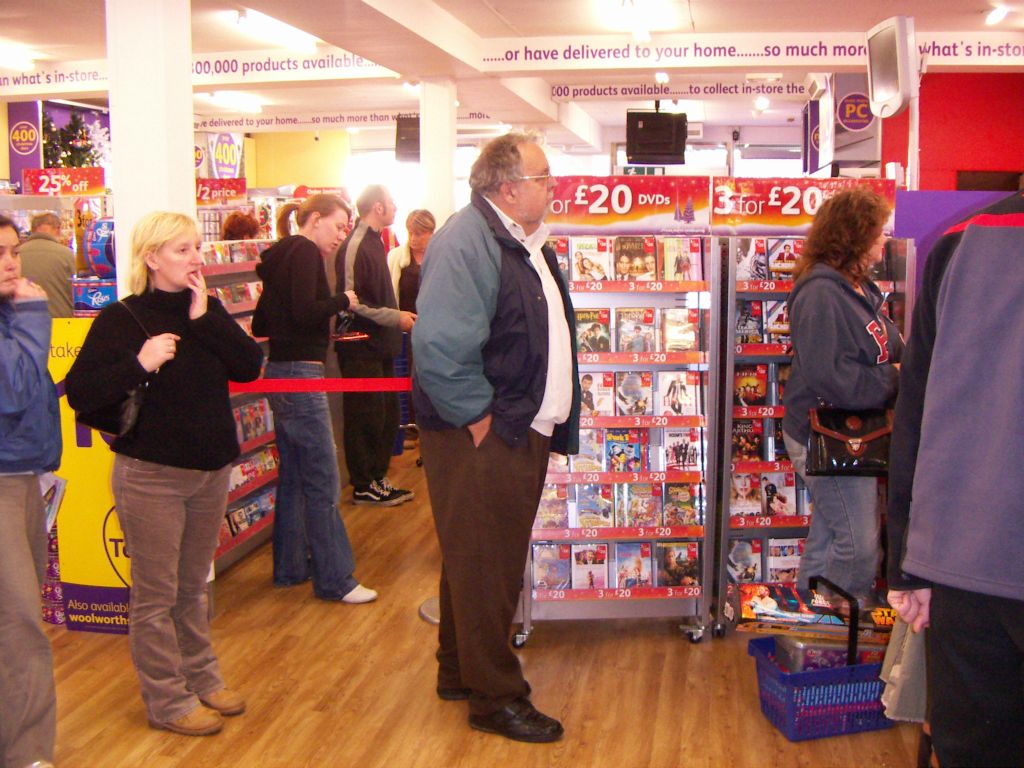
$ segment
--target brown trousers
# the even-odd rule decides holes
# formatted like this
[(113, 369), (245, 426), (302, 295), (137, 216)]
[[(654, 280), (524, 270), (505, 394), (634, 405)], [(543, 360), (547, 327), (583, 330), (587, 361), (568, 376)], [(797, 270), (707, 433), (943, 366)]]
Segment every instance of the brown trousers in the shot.
[(491, 431), (477, 449), (467, 428), (438, 431), (421, 430), (421, 451), (443, 561), (440, 583), (439, 669), (438, 684), (443, 687), (465, 687), (471, 689), (470, 710), (472, 714), (487, 714), (530, 692), (517, 657), (510, 647), (509, 638), (523, 577), (532, 528), (546, 473), (550, 439), (532, 430), (520, 446), (512, 448)]
[(225, 514), (230, 466), (212, 472), (171, 467), (118, 455), (115, 459), (112, 482), (117, 511), (131, 564), (131, 582), (129, 644), (149, 719), (157, 723), (174, 721), (200, 705), (198, 698), (225, 688), (212, 645), (208, 617), (207, 580), (217, 545), (219, 529)]
[(37, 475), (2, 475), (0, 479), (0, 766), (20, 767), (36, 761), (53, 759), (56, 724), (56, 699), (50, 643), (41, 625), (41, 589), (47, 562), (47, 540), (44, 509)]

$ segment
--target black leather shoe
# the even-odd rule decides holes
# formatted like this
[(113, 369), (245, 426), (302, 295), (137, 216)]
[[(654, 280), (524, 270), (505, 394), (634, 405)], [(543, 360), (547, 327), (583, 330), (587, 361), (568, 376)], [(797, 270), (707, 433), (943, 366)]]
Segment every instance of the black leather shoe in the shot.
[(438, 686), (436, 690), (439, 698), (448, 701), (457, 701), (470, 699), (471, 689), (462, 687), (446, 687)]
[(535, 743), (544, 743), (558, 741), (563, 735), (563, 727), (558, 721), (539, 712), (528, 699), (518, 698), (498, 711), (485, 715), (469, 715), (469, 723), (472, 728), (486, 732), (497, 734), (513, 740)]

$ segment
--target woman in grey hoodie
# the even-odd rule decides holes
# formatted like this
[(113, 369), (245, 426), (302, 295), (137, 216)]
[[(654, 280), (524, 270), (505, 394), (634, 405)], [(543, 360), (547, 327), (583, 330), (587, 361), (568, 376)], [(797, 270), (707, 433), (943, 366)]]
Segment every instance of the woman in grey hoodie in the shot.
[(794, 357), (790, 378), (785, 390), (784, 440), (795, 469), (809, 489), (813, 504), (811, 525), (800, 564), (799, 586), (806, 589), (809, 578), (820, 574), (861, 599), (870, 597), (880, 558), (880, 529), (876, 479), (872, 477), (806, 476), (805, 469), (810, 410), (822, 403), (853, 410), (885, 407), (894, 401), (898, 385), (898, 370), (904, 344), (897, 328), (882, 310), (882, 292), (866, 274), (882, 259), (886, 237), (882, 230), (891, 212), (886, 200), (866, 187), (839, 192), (823, 204), (816, 215), (794, 274), (796, 282), (788, 299)]

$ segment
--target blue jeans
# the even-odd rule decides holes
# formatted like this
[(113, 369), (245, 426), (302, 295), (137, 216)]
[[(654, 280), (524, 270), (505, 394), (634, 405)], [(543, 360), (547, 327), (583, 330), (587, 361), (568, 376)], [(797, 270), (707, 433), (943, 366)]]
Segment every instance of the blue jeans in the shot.
[(784, 441), (795, 470), (809, 490), (813, 507), (810, 527), (799, 566), (798, 587), (806, 590), (810, 576), (823, 576), (860, 599), (871, 596), (881, 554), (880, 541), (880, 526), (876, 477), (807, 476), (805, 472), (807, 449), (785, 432)]
[[(359, 584), (353, 575), (355, 562), (348, 536), (338, 510), (340, 482), (336, 451), (326, 392), (272, 393), (268, 397), (274, 416), (277, 447), (279, 452), (279, 473), (273, 539), (274, 583), (280, 586), (299, 584), (312, 577), (314, 594), (321, 599), (340, 599)], [(266, 365), (265, 378), (298, 379), (323, 378), (324, 365), (316, 362), (271, 362)]]

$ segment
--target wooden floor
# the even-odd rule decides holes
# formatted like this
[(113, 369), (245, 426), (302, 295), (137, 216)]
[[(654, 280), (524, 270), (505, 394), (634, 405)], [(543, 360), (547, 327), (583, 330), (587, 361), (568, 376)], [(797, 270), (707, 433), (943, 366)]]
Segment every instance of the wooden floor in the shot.
[(747, 634), (692, 644), (667, 620), (538, 623), (521, 656), (537, 708), (563, 721), (566, 737), (553, 745), (526, 745), (468, 729), (465, 702), (443, 702), (435, 696), (435, 628), (418, 617), (418, 606), (436, 593), (439, 556), (422, 475), (409, 452), (394, 461), (391, 479), (416, 491), (416, 501), (389, 510), (343, 505), (343, 516), (357, 556), (357, 577), (382, 593), (378, 602), (361, 607), (314, 600), (308, 584), (283, 590), (272, 587), (269, 543), (217, 578), (215, 642), (227, 682), (248, 696), (248, 713), (228, 720), (221, 735), (194, 739), (148, 728), (125, 638), (52, 629), (59, 704), (57, 763), (60, 768), (185, 767), (297, 768), (301, 766), (421, 768), (643, 767), (850, 766), (912, 768), (916, 747), (916, 727), (906, 725), (884, 731), (791, 744), (764, 719), (758, 708), (754, 662), (746, 655)]

